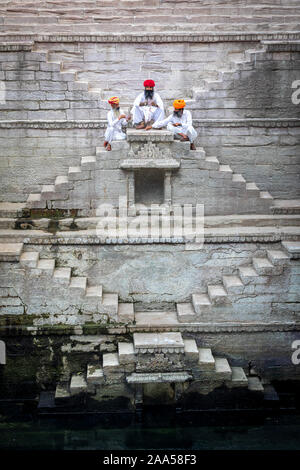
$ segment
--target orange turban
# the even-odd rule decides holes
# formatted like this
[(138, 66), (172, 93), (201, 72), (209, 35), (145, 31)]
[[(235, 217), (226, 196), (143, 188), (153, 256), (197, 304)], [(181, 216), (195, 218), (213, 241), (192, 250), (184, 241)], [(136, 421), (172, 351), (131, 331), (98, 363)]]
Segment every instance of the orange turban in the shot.
[(178, 100), (174, 100), (173, 105), (175, 109), (180, 109), (184, 108), (186, 104), (184, 100), (185, 99), (176, 99)]
[(119, 100), (120, 101), (118, 97), (114, 96), (115, 97), (111, 97), (108, 101), (109, 104), (119, 104)]

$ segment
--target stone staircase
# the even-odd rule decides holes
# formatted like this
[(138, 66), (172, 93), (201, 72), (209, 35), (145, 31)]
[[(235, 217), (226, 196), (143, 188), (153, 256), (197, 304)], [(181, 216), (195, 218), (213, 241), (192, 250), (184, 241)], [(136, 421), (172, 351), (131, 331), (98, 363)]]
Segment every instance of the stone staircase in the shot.
[[(132, 321), (134, 317), (133, 304), (118, 303), (118, 294), (110, 293), (103, 293), (102, 285), (89, 285), (88, 277), (82, 276), (73, 276), (71, 267), (61, 267), (56, 265), (56, 258), (41, 259), (38, 251), (23, 251), (23, 243), (0, 243), (0, 261), (9, 262), (19, 262), (20, 267), (24, 269), (24, 275), (26, 280), (24, 288), (28, 294), (28, 298), (29, 306), (26, 307), (30, 313), (42, 313), (42, 304), (44, 304), (46, 298), (51, 303), (52, 290), (58, 298), (61, 296), (70, 304), (75, 305), (77, 310), (84, 314), (101, 316), (104, 315), (103, 320), (116, 321), (124, 321), (128, 322)], [(30, 289), (27, 284), (29, 280), (40, 285), (40, 288), (44, 287), (40, 294), (39, 304), (30, 306)], [(61, 313), (53, 307), (53, 314)], [(48, 302), (46, 310), (50, 312), (51, 308)], [(50, 289), (49, 282), (52, 283)]]
[[(107, 156), (107, 152), (101, 147), (96, 148), (96, 156), (87, 156), (81, 157), (81, 162), (80, 166), (69, 167), (68, 174), (57, 176), (53, 185), (42, 185), (42, 189), (40, 193), (33, 193), (29, 195), (26, 205), (27, 209), (35, 209), (70, 208), (66, 201), (73, 197), (79, 201), (83, 197), (76, 194), (76, 182), (81, 182), (92, 183), (93, 177), (93, 170), (95, 170), (97, 165), (97, 159)], [(247, 182), (241, 174), (234, 173), (229, 165), (221, 165), (217, 157), (211, 156), (207, 157), (204, 149), (200, 147), (195, 151), (189, 151), (189, 155), (197, 160), (197, 165), (198, 169), (207, 171), (209, 178), (222, 181), (224, 185), (239, 190), (255, 209), (255, 213), (269, 213), (273, 199), (269, 192), (260, 190), (254, 182)], [(126, 140), (112, 143), (112, 151), (109, 155), (110, 159), (114, 158), (114, 154), (118, 155), (120, 151), (124, 151), (124, 160), (126, 157), (129, 146)], [(147, 133), (151, 137), (152, 130)], [(77, 208), (73, 203), (72, 208)], [(78, 207), (78, 210), (86, 206)], [(82, 187), (80, 191), (82, 195)], [(234, 210), (238, 211), (238, 207)]]
[[(177, 317), (180, 323), (193, 322), (209, 320), (211, 315), (219, 311), (225, 312), (227, 307), (234, 310), (237, 300), (248, 297), (251, 305), (251, 296), (255, 297), (261, 295), (268, 293), (268, 286), (273, 276), (280, 276), (283, 272), (285, 267), (289, 265), (290, 261), (290, 257), (284, 250), (266, 250), (266, 257), (252, 257), (252, 263), (246, 266), (240, 266), (236, 274), (222, 276), (222, 283), (218, 284), (208, 284), (206, 293), (200, 294), (198, 293), (192, 294), (192, 303), (177, 303)], [(254, 299), (253, 305), (254, 309), (258, 308), (259, 301)], [(297, 242), (290, 242), (295, 246), (300, 246)], [(274, 292), (280, 288), (277, 285), (276, 290), (270, 290)]]
[(208, 4), (200, 4), (196, 1), (187, 0), (180, 2), (173, 0), (162, 2), (158, 0), (151, 0), (146, 4), (140, 0), (133, 1), (125, 0), (103, 2), (87, 0), (83, 2), (74, 2), (70, 3), (65, 1), (55, 2), (40, 1), (34, 3), (30, 2), (4, 1), (1, 6), (2, 22), (0, 32), (41, 32), (46, 33), (97, 32), (121, 30), (126, 26), (126, 32), (132, 32), (149, 31), (153, 32), (168, 31), (199, 31), (199, 26), (203, 32), (266, 31), (270, 30), (277, 31), (298, 31), (298, 18), (300, 11), (299, 6), (295, 0), (290, 0), (283, 5), (278, 1), (271, 4), (265, 2), (261, 5), (255, 0), (246, 3), (242, 1), (226, 3), (216, 2), (212, 5)]
[(131, 387), (135, 388), (147, 384), (176, 383), (174, 384), (198, 382), (198, 393), (206, 394), (225, 384), (228, 389), (237, 388), (247, 389), (251, 392), (258, 392), (263, 395), (264, 387), (259, 377), (247, 377), (242, 367), (231, 366), (226, 358), (214, 355), (211, 349), (206, 347), (198, 347), (195, 340), (189, 338), (183, 339), (181, 333), (165, 332), (163, 333), (133, 333), (133, 342), (118, 342), (118, 348), (117, 352), (102, 354), (102, 361), (88, 364), (84, 372), (73, 373), (70, 378), (60, 381), (57, 385), (55, 395), (56, 404), (60, 404), (64, 400), (80, 394), (96, 395), (97, 391), (113, 384), (127, 383)]

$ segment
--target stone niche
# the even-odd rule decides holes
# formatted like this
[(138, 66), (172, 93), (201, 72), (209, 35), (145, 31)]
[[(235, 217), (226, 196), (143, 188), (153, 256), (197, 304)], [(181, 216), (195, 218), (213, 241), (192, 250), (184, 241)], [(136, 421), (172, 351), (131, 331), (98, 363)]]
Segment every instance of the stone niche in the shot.
[(129, 206), (133, 206), (136, 204), (142, 204), (148, 206), (152, 204), (166, 204), (171, 205), (172, 201), (172, 183), (171, 185), (172, 172), (180, 167), (180, 161), (172, 156), (172, 143), (174, 139), (173, 135), (167, 131), (144, 131), (131, 129), (127, 131), (127, 139), (130, 145), (130, 149), (128, 153), (127, 159), (121, 162), (120, 167), (127, 172), (128, 190), (127, 189)]
[(165, 202), (164, 195), (165, 192), (164, 187), (165, 174), (164, 170), (149, 168), (151, 169), (137, 169), (134, 173), (134, 183), (135, 203), (148, 205), (156, 203), (158, 204), (162, 204)]

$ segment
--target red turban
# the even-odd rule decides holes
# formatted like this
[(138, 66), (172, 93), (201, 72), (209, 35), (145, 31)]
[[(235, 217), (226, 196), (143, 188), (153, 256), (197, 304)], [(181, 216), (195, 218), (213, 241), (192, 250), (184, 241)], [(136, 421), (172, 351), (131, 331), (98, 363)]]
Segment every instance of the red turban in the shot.
[(119, 98), (115, 96), (113, 97), (111, 97), (108, 101), (109, 104), (119, 104)]
[(155, 82), (153, 80), (149, 79), (147, 80), (145, 80), (144, 83), (144, 87), (155, 87)]

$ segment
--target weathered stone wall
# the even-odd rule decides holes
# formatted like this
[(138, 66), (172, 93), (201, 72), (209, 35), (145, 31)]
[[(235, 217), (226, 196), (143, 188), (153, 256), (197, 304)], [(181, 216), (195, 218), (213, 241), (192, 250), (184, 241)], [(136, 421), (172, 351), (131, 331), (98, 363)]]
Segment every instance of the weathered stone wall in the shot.
[[(206, 243), (202, 250), (186, 251), (184, 245), (107, 245), (103, 246), (87, 245), (78, 247), (70, 245), (56, 246), (26, 245), (26, 250), (40, 252), (40, 259), (56, 259), (56, 266), (72, 268), (72, 276), (87, 276), (89, 285), (101, 284), (105, 293), (118, 293), (120, 302), (135, 302), (138, 309), (155, 309), (174, 310), (177, 302), (190, 302), (192, 293), (207, 293), (208, 284), (222, 284), (222, 276), (237, 274), (239, 266), (251, 266), (253, 257), (264, 257), (267, 249), (280, 249), (280, 244), (256, 243), (210, 244)], [(259, 279), (256, 287), (236, 296), (232, 305), (227, 304), (211, 317), (212, 322), (233, 321), (244, 322), (292, 321), (299, 315), (299, 263), (292, 261), (290, 266), (286, 267), (281, 274), (276, 273), (268, 278)], [(8, 314), (11, 307), (11, 314), (23, 315), (31, 312), (41, 303), (41, 291), (44, 298), (40, 311), (50, 315), (63, 314), (66, 322), (75, 320), (71, 317), (78, 312), (80, 302), (70, 302), (71, 293), (68, 288), (54, 283), (52, 278), (29, 276), (18, 263), (3, 263), (1, 277), (3, 314)], [(13, 288), (13, 293), (7, 288)]]
[(223, 126), (209, 128), (205, 126), (198, 127), (198, 141), (205, 149), (208, 156), (218, 156), (221, 163), (230, 165), (234, 172), (241, 173), (249, 181), (255, 181), (261, 190), (269, 191), (274, 198), (287, 199), (299, 198), (300, 192), (300, 127), (255, 127), (245, 125), (236, 128)]

